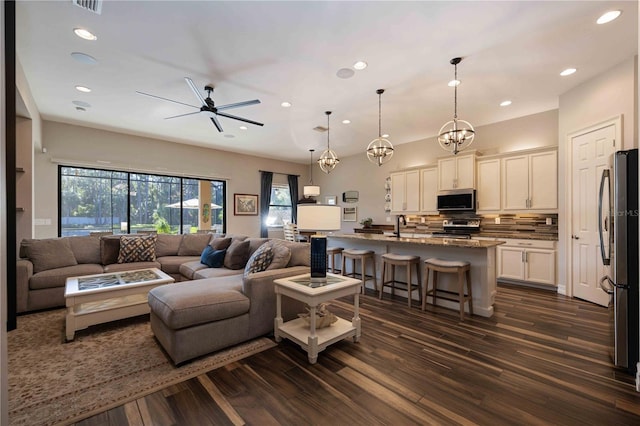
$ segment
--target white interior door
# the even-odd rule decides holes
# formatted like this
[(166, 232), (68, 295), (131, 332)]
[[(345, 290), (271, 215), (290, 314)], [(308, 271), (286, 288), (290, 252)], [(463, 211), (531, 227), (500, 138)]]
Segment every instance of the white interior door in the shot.
[[(599, 287), (599, 277), (610, 274), (608, 266), (604, 266), (601, 258), (598, 228), (598, 199), (600, 180), (603, 170), (610, 167), (609, 163), (611, 156), (615, 151), (616, 124), (611, 124), (605, 127), (576, 136), (572, 138), (572, 156), (573, 160), (572, 179), (572, 254), (570, 258), (572, 263), (572, 283), (574, 296), (603, 306), (609, 306), (610, 296)], [(604, 212), (609, 210), (608, 202), (605, 200)], [(604, 238), (609, 238), (605, 233)]]

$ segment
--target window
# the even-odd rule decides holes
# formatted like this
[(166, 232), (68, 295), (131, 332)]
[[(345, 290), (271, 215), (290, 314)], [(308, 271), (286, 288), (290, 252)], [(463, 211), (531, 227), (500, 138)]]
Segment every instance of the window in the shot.
[(269, 215), (267, 219), (267, 226), (282, 226), (284, 222), (291, 222), (292, 214), (292, 203), (288, 184), (272, 183), (271, 196), (269, 211)]
[[(199, 229), (201, 219), (210, 221), (212, 226), (205, 228), (224, 233), (226, 184), (224, 181), (212, 181), (178, 177), (61, 166), (59, 170), (60, 189), (59, 222), (59, 236), (87, 235), (93, 232), (134, 233), (144, 231), (156, 231), (160, 233), (193, 233)], [(210, 192), (211, 203), (210, 208), (203, 208), (200, 216), (199, 191)]]

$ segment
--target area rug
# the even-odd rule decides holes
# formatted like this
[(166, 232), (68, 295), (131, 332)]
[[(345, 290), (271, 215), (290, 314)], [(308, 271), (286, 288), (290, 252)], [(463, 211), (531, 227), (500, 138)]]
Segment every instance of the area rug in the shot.
[(69, 424), (141, 397), (168, 386), (185, 380), (275, 346), (273, 340), (261, 338), (203, 357), (179, 367), (175, 367), (153, 336), (148, 319), (148, 315), (91, 327), (76, 333), (75, 341), (63, 343), (65, 310), (56, 310), (18, 317), (18, 328), (8, 333), (9, 401), (9, 417), (11, 425), (44, 425)]

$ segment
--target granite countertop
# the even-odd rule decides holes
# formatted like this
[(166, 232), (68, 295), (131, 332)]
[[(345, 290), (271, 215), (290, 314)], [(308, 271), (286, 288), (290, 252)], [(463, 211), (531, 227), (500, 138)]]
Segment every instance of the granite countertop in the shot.
[(419, 238), (409, 238), (405, 237), (397, 238), (393, 236), (378, 234), (347, 234), (340, 233), (336, 234), (331, 234), (326, 237), (331, 238), (336, 238), (351, 239), (398, 244), (408, 244), (434, 246), (452, 246), (468, 248), (489, 248), (504, 244), (504, 241), (497, 241), (470, 239), (442, 238), (433, 238), (429, 237)]

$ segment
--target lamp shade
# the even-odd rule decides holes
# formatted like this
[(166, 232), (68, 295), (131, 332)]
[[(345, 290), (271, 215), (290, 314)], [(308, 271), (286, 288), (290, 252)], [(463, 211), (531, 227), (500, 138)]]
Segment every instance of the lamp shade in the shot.
[(320, 187), (316, 185), (307, 185), (303, 187), (303, 195), (306, 197), (315, 197), (319, 195), (320, 195)]
[(297, 207), (297, 220), (298, 230), (303, 231), (332, 231), (339, 230), (341, 226), (341, 210), (339, 206), (318, 204), (299, 204)]

